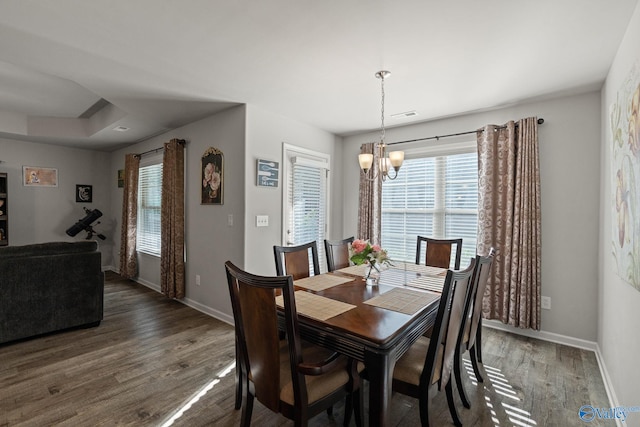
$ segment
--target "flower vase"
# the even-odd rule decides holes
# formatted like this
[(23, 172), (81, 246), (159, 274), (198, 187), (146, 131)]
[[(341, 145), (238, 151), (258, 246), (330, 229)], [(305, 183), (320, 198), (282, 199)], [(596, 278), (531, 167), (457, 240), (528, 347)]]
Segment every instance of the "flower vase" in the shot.
[(376, 266), (375, 262), (373, 263), (369, 263), (366, 268), (365, 271), (366, 276), (365, 277), (365, 281), (367, 285), (371, 285), (373, 286), (378, 285), (378, 283), (380, 272), (379, 268)]

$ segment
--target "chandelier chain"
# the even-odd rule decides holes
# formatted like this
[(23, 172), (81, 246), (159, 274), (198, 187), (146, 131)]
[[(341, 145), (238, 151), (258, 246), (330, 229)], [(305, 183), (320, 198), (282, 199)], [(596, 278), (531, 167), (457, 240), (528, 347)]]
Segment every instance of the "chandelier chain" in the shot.
[(384, 116), (385, 108), (385, 98), (384, 81), (385, 79), (383, 74), (381, 77), (381, 143), (384, 143), (385, 137), (385, 124), (384, 120), (385, 120)]

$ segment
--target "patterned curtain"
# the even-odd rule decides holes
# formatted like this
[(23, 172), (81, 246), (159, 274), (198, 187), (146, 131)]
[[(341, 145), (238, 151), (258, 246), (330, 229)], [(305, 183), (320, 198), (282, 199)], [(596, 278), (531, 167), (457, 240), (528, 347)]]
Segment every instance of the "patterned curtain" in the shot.
[(182, 299), (185, 295), (184, 229), (184, 140), (173, 139), (164, 145), (162, 188), (161, 235), (161, 292), (169, 298)]
[(367, 176), (373, 176), (376, 178), (371, 180), (361, 173), (360, 175), (359, 190), (358, 235), (358, 238), (368, 240), (373, 244), (380, 244), (381, 230), (381, 203), (382, 181), (381, 175), (379, 172), (379, 155), (377, 147), (377, 143), (366, 143), (361, 145), (361, 154), (369, 153), (374, 155), (372, 167)]
[(486, 290), (483, 305), (484, 317), (499, 320), (506, 324), (522, 328), (540, 329), (541, 262), (541, 230), (539, 162), (537, 128), (537, 118), (533, 117), (520, 120), (517, 125), (512, 121), (501, 127), (490, 125), (477, 132), (479, 172), (478, 253), (487, 254), (492, 246), (498, 249)]
[(137, 276), (138, 272), (136, 253), (137, 213), (138, 185), (138, 178), (140, 158), (137, 154), (127, 154), (125, 157), (125, 168), (123, 196), (121, 233), (120, 258), (120, 275), (125, 278), (132, 278)]

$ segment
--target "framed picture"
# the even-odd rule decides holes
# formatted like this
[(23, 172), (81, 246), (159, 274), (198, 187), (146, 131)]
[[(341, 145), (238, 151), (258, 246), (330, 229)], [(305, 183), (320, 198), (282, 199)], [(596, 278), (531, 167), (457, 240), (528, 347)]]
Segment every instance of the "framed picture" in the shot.
[(54, 187), (58, 187), (58, 173), (57, 169), (53, 168), (23, 166), (23, 185), (26, 186)]
[(279, 173), (279, 163), (274, 161), (266, 160), (262, 159), (258, 159), (257, 162), (256, 172), (257, 174), (257, 186), (268, 187), (278, 187)]
[(76, 185), (76, 202), (89, 203), (93, 202), (92, 201), (92, 186), (90, 185)]
[(223, 205), (224, 182), (223, 153), (216, 148), (209, 147), (204, 153), (201, 160), (202, 170), (201, 176), (202, 184), (202, 195), (201, 204)]
[(118, 188), (123, 188), (124, 186), (124, 169), (121, 169), (117, 171), (117, 182)]

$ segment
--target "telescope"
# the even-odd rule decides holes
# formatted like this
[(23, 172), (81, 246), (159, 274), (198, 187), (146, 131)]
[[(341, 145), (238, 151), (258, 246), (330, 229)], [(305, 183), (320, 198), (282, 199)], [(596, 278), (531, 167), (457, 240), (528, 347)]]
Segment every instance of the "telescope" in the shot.
[[(72, 237), (76, 236), (80, 231), (86, 231), (87, 235), (86, 239), (89, 240), (95, 235), (100, 239), (104, 240), (107, 238), (102, 234), (95, 232), (91, 224), (103, 215), (100, 210), (96, 209), (91, 210), (85, 207), (83, 208), (86, 213), (85, 217), (79, 220), (73, 225), (66, 230), (66, 234)], [(95, 223), (99, 224), (100, 222)]]

